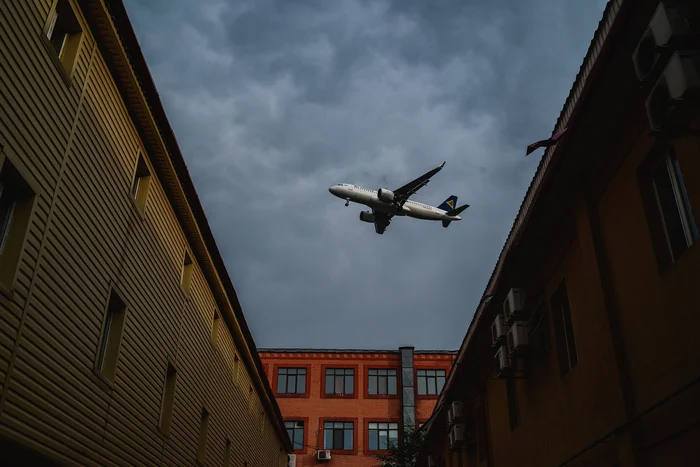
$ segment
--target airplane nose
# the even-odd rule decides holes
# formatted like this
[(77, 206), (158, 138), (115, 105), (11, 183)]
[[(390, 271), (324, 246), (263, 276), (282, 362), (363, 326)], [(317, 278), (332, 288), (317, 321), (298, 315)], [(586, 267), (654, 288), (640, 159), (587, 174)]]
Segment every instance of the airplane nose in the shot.
[(334, 195), (337, 196), (338, 196), (338, 192), (339, 190), (337, 186), (333, 186), (329, 188), (329, 192)]

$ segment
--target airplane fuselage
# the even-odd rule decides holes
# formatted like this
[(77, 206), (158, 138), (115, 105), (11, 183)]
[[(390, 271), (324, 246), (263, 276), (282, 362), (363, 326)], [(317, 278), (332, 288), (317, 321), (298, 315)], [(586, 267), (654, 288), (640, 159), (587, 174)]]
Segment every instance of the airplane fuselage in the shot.
[(377, 211), (398, 216), (406, 216), (418, 219), (440, 221), (445, 220), (456, 221), (461, 220), (461, 216), (451, 216), (447, 214), (447, 211), (428, 205), (414, 201), (408, 199), (401, 207), (395, 203), (386, 201), (380, 198), (377, 190), (372, 190), (355, 185), (342, 183), (334, 186), (329, 189), (332, 194), (347, 201), (365, 205)]

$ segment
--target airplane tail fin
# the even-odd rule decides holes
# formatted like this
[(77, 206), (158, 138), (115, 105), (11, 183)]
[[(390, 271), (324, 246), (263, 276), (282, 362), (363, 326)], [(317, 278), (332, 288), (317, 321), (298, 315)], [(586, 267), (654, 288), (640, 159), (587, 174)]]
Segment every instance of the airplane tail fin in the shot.
[[(454, 209), (450, 210), (446, 213), (449, 216), (456, 216), (460, 214), (462, 212), (470, 206), (466, 204), (461, 206)], [(442, 224), (444, 228), (448, 227), (452, 221), (450, 220), (442, 220)]]
[(458, 197), (454, 195), (452, 195), (444, 201), (438, 208), (443, 210), (446, 211), (454, 210), (457, 202)]

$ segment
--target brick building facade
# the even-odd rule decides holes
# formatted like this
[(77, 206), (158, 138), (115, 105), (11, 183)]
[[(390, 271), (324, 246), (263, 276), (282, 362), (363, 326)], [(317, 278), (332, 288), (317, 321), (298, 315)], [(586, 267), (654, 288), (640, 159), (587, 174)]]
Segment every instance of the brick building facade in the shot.
[[(321, 464), (340, 466), (378, 466), (377, 454), (383, 453), (388, 442), (396, 437), (404, 424), (421, 424), (429, 418), (455, 357), (455, 351), (416, 351), (408, 346), (395, 351), (379, 350), (261, 349), (259, 353), (294, 445), (294, 457), (298, 467)], [(330, 450), (330, 461), (320, 461), (317, 454), (318, 450)]]

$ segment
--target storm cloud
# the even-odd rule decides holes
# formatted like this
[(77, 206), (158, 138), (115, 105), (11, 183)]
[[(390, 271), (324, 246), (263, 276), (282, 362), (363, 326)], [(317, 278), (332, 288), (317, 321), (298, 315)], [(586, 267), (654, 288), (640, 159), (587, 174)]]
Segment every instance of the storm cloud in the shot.
[[(253, 1), (125, 0), (126, 6), (258, 347), (396, 348), (402, 345), (438, 349), (456, 349), (465, 333), (541, 155), (541, 151), (523, 158), (528, 143), (549, 136), (607, 2), (600, 0), (465, 1), (363, 0)], [(345, 204), (327, 192), (329, 186), (341, 182), (394, 189), (443, 162), (448, 164), (414, 199), (437, 206), (452, 193), (471, 207), (446, 230), (438, 223), (396, 217), (382, 236), (358, 218), (362, 206)]]

